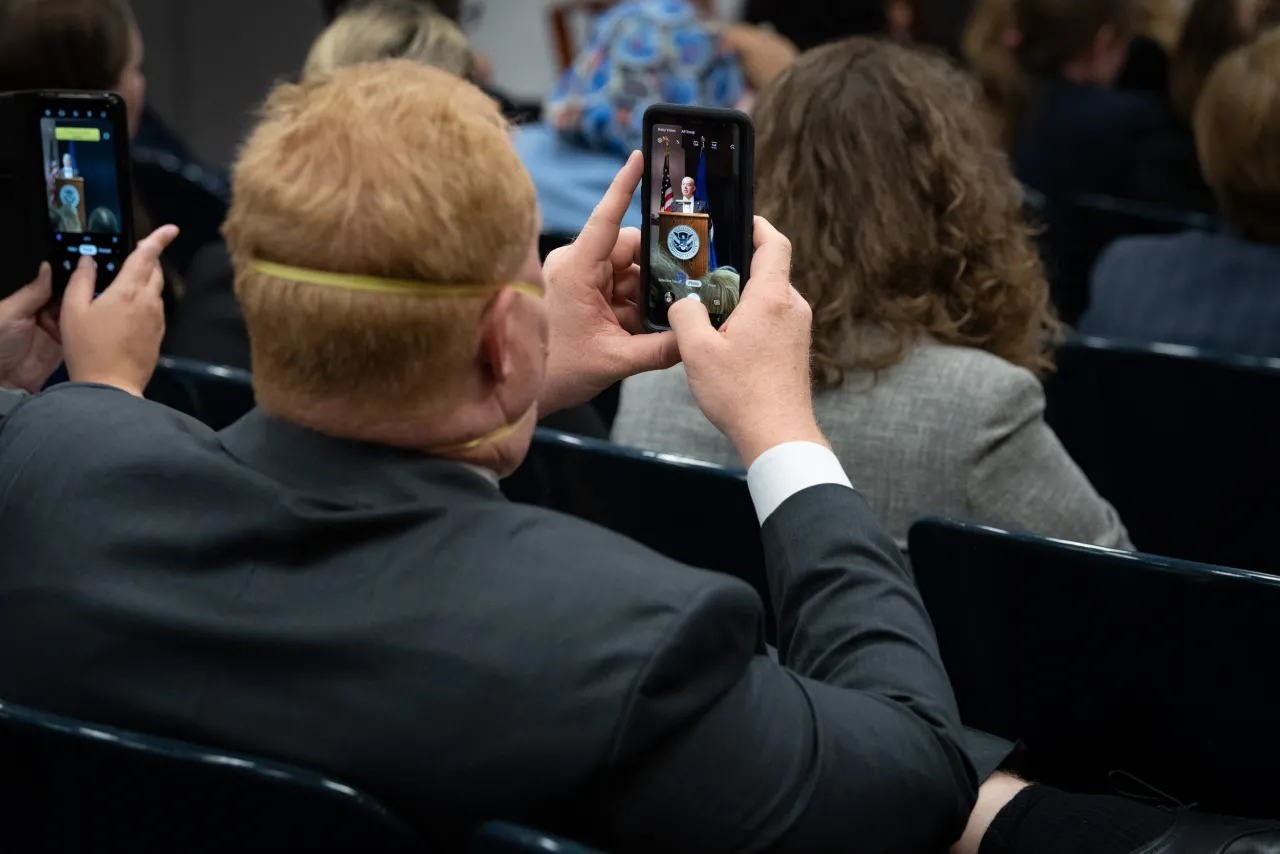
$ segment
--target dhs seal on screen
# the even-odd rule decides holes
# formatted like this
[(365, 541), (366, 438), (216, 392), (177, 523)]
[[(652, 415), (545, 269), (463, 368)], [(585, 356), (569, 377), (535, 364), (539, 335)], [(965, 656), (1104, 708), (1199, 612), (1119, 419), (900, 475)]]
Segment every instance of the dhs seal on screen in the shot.
[(699, 253), (700, 243), (697, 233), (690, 227), (686, 225), (681, 225), (672, 229), (668, 235), (667, 244), (670, 254), (678, 260), (687, 261), (693, 258)]

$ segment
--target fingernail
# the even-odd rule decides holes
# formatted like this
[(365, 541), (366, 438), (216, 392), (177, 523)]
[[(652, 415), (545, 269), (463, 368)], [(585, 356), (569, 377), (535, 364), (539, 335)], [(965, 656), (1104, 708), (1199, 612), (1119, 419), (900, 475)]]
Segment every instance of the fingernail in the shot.
[(88, 255), (82, 255), (77, 265), (78, 268), (85, 268), (93, 263)]

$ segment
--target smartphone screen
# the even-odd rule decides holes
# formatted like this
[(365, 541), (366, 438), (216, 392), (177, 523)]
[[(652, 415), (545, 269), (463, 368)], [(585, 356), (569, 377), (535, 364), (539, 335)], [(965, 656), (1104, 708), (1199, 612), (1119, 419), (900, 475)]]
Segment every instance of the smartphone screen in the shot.
[(98, 265), (97, 290), (102, 290), (110, 282), (132, 247), (130, 195), (121, 175), (123, 158), (128, 157), (128, 136), (118, 98), (111, 102), (105, 99), (50, 98), (38, 108), (42, 167), (45, 188), (51, 253), (55, 282), (64, 286), (82, 256), (91, 256)]
[(698, 299), (706, 308), (714, 325), (719, 327), (737, 306), (749, 268), (751, 248), (750, 173), (750, 122), (742, 115), (720, 111), (687, 109), (665, 113), (655, 108), (646, 120), (648, 157), (645, 206), (647, 214), (647, 320), (651, 328), (667, 328), (667, 311), (679, 299)]

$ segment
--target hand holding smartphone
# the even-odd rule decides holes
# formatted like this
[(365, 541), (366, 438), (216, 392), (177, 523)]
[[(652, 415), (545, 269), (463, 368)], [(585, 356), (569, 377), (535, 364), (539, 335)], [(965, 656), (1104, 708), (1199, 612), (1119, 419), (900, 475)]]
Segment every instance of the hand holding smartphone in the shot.
[(742, 288), (749, 279), (752, 253), (754, 128), (749, 117), (738, 111), (661, 105), (651, 106), (644, 115), (644, 149), (645, 171), (642, 183), (644, 226), (642, 230), (640, 310), (645, 331), (654, 332), (669, 329), (667, 311), (679, 299), (697, 299), (705, 306), (715, 327), (722, 325), (740, 301)]
[(111, 283), (134, 247), (133, 204), (127, 117), (123, 99), (115, 93), (52, 90), (0, 94), (0, 297), (8, 295), (35, 278), (41, 262), (48, 261), (52, 267), (54, 299), (60, 298), (81, 258), (88, 256), (97, 264), (97, 287), (100, 292)]

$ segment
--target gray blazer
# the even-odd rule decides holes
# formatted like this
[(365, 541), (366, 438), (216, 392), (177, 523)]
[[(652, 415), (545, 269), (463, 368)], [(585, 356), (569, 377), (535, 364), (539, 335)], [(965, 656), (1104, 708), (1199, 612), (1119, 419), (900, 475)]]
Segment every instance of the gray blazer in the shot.
[[(815, 407), (820, 425), (853, 482), (898, 544), (904, 544), (910, 525), (923, 516), (938, 515), (1114, 548), (1132, 548), (1116, 511), (1100, 497), (1043, 419), (1045, 399), (1040, 382), (1030, 373), (984, 351), (924, 342), (876, 379), (866, 373), (849, 373), (842, 388), (815, 395)], [(620, 409), (613, 430), (613, 441), (649, 450), (680, 454), (731, 466), (741, 464), (732, 446), (702, 415), (690, 393), (682, 366), (636, 377), (624, 383)]]

